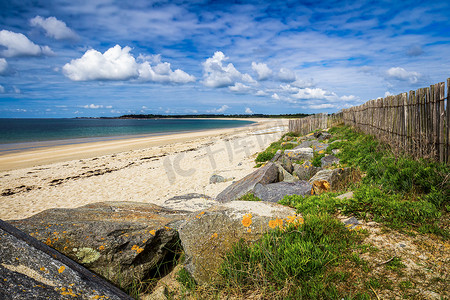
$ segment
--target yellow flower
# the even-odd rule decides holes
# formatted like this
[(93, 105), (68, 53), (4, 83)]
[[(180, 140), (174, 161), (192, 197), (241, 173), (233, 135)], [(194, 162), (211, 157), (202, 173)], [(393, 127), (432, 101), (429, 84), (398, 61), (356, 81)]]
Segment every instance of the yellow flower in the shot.
[(98, 249), (100, 250), (104, 250), (105, 249), (104, 245), (101, 245), (101, 247), (100, 245)]
[(249, 212), (249, 214), (244, 215), (242, 221), (243, 226), (245, 227), (249, 227), (251, 225), (252, 221), (252, 216)]
[(58, 270), (59, 273), (61, 273), (65, 270), (65, 266), (61, 266)]
[(217, 232), (216, 234), (215, 232), (214, 235), (213, 233), (211, 237), (213, 238), (217, 238), (218, 236)]
[(273, 229), (277, 226), (277, 224), (276, 220), (270, 220), (269, 223), (269, 227)]
[(251, 228), (248, 228), (247, 231), (249, 233), (251, 233), (252, 229), (251, 231)]
[(149, 233), (154, 236), (156, 234), (155, 230), (150, 230)]

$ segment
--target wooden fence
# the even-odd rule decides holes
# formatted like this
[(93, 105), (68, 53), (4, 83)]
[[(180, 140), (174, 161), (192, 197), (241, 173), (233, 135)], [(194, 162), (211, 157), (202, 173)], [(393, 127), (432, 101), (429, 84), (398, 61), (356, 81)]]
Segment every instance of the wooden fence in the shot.
[(395, 96), (390, 96), (369, 101), (361, 105), (342, 110), (336, 116), (341, 117), (344, 123), (352, 126), (366, 133), (374, 135), (381, 140), (390, 144), (395, 151), (403, 151), (417, 158), (430, 158), (442, 162), (450, 163), (450, 146), (450, 110), (448, 104), (450, 100), (450, 77), (447, 81), (447, 96), (445, 96), (445, 82), (435, 84), (428, 87)]
[(324, 113), (320, 113), (322, 114), (317, 114), (313, 115), (303, 118), (299, 119), (289, 120), (289, 132), (294, 132), (303, 135), (310, 133), (312, 131), (319, 129), (323, 129), (327, 128), (328, 115)]

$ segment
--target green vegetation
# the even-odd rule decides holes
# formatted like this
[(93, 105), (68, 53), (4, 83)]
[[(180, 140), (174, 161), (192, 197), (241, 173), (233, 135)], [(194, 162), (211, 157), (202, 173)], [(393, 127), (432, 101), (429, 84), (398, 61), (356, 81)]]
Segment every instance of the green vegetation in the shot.
[(246, 201), (261, 201), (261, 199), (257, 197), (251, 192), (248, 193), (240, 197), (239, 200)]
[(337, 297), (341, 294), (336, 290), (336, 284), (340, 278), (333, 273), (325, 272), (327, 268), (346, 260), (351, 253), (348, 250), (356, 245), (361, 239), (357, 232), (347, 230), (342, 223), (327, 214), (319, 214), (306, 217), (303, 225), (297, 226), (291, 225), (283, 230), (279, 229), (274, 230), (263, 236), (260, 242), (251, 246), (241, 240), (226, 257), (220, 272), (224, 279), (223, 289), (233, 290), (237, 288), (242, 292), (246, 290), (257, 290), (268, 298), (299, 299), (310, 299), (323, 298), (332, 299)]
[(184, 268), (182, 268), (177, 274), (176, 280), (186, 289), (189, 290), (194, 290), (196, 286), (196, 282), (195, 281), (188, 271)]
[(275, 155), (278, 150), (282, 150), (291, 149), (295, 147), (295, 145), (290, 143), (288, 143), (282, 144), (284, 143), (283, 139), (285, 135), (278, 141), (273, 143), (266, 149), (263, 152), (259, 153), (255, 160), (256, 163), (259, 163), (268, 161), (272, 159)]
[[(282, 230), (278, 229), (265, 234), (259, 242), (252, 245), (240, 241), (226, 257), (220, 272), (225, 282), (217, 288), (227, 294), (245, 295), (249, 293), (260, 294), (266, 298), (287, 299), (370, 299), (377, 295), (376, 289), (392, 290), (396, 286), (406, 295), (414, 285), (410, 280), (404, 280), (395, 285), (391, 280), (380, 274), (366, 275), (371, 273), (369, 265), (360, 255), (364, 253), (374, 253), (380, 250), (372, 245), (360, 243), (367, 233), (363, 230), (349, 230), (333, 217), (338, 213), (380, 223), (397, 231), (410, 233), (417, 232), (424, 234), (433, 233), (445, 240), (449, 239), (448, 225), (450, 190), (449, 183), (450, 166), (421, 159), (415, 160), (391, 152), (389, 147), (370, 136), (358, 133), (347, 127), (333, 127), (329, 132), (334, 135), (332, 140), (342, 140), (331, 144), (325, 153), (329, 154), (334, 149), (342, 150), (337, 155), (341, 160), (342, 165), (351, 167), (364, 176), (351, 185), (355, 196), (351, 199), (337, 199), (338, 193), (327, 193), (311, 196), (287, 196), (279, 203), (295, 208), (305, 219), (304, 225), (297, 227), (290, 226)], [(399, 257), (395, 257), (384, 265), (385, 272), (393, 272), (401, 277), (404, 266)], [(271, 159), (278, 149), (282, 149), (280, 141), (273, 144), (258, 156), (257, 161), (265, 161)], [(312, 163), (317, 166), (324, 155), (315, 154)]]

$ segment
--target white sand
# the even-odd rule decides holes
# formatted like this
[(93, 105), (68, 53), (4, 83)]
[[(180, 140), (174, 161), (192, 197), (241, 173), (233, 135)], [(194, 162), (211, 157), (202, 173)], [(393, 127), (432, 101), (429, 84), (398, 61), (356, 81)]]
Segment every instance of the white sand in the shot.
[[(134, 201), (162, 205), (164, 201), (172, 197), (189, 193), (199, 193), (214, 197), (230, 184), (232, 178), (239, 179), (254, 171), (254, 159), (257, 153), (265, 149), (270, 143), (279, 139), (283, 132), (279, 130), (266, 130), (278, 127), (286, 128), (287, 120), (259, 120), (259, 124), (235, 129), (225, 129), (156, 137), (138, 138), (43, 148), (17, 153), (12, 153), (0, 156), (0, 218), (5, 220), (25, 218), (49, 208), (71, 208), (102, 201)], [(223, 183), (210, 184), (209, 179), (214, 174), (223, 176), (231, 180)]]

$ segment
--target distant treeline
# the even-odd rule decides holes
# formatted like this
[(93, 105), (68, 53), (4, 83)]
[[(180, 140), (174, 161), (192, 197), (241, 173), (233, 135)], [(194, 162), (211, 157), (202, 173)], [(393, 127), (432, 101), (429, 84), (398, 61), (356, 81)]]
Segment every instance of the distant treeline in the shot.
[(235, 114), (231, 115), (219, 114), (203, 114), (191, 115), (193, 114), (185, 115), (167, 115), (145, 114), (136, 114), (124, 115), (115, 118), (122, 119), (143, 119), (166, 118), (301, 118), (309, 116), (310, 114), (297, 113), (299, 114), (280, 114), (276, 115), (258, 114)]

